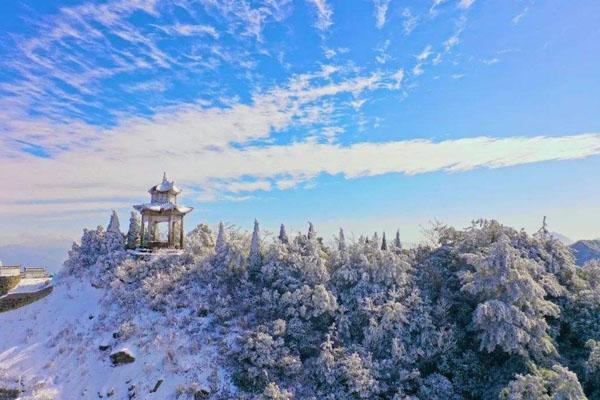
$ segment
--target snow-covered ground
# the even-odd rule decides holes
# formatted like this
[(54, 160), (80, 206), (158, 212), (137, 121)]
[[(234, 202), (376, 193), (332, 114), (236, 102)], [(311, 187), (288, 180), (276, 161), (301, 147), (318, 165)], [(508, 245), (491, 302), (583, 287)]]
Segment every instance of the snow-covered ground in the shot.
[[(111, 299), (111, 290), (93, 288), (88, 281), (68, 277), (58, 279), (51, 294), (37, 302), (18, 309), (0, 314), (0, 388), (17, 388), (25, 390), (21, 399), (83, 399), (106, 398), (109, 394), (111, 399), (153, 399), (188, 398), (197, 389), (210, 387), (211, 383), (219, 380), (218, 363), (213, 361), (219, 353), (208, 336), (202, 342), (197, 339), (205, 336), (198, 334), (193, 340), (162, 315), (151, 311), (128, 315), (132, 329), (131, 335), (112, 335), (116, 332), (122, 332), (122, 312)], [(136, 359), (133, 363), (116, 366), (111, 365), (110, 354), (121, 349), (129, 349)], [(17, 290), (23, 290), (45, 284), (30, 282)], [(151, 393), (159, 380), (164, 380), (157, 391)], [(99, 346), (108, 346), (104, 351)]]

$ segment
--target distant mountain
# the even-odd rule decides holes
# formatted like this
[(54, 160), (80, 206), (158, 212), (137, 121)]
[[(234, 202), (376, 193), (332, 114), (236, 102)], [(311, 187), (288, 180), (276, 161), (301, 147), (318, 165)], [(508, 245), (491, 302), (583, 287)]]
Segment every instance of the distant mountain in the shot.
[(50, 273), (57, 272), (62, 266), (62, 264), (66, 258), (69, 247), (68, 243), (62, 243), (60, 244), (42, 245), (36, 246), (28, 244), (13, 244), (0, 246), (0, 260), (5, 265), (38, 266), (46, 267)]
[(596, 239), (594, 240), (580, 240), (576, 242), (569, 246), (575, 256), (577, 265), (583, 266), (587, 262), (593, 259), (600, 259), (600, 239)]
[(550, 232), (550, 235), (564, 244), (564, 245), (569, 246), (573, 244), (574, 242), (572, 239), (560, 233), (556, 232)]

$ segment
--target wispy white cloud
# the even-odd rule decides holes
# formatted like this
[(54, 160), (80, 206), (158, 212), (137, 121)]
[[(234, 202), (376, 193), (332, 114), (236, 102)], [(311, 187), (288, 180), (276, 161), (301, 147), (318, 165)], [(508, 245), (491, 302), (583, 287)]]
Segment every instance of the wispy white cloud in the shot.
[[(178, 135), (165, 136), (160, 143), (147, 142), (152, 148), (153, 157), (144, 151), (129, 147), (127, 157), (120, 157), (118, 153), (81, 151), (62, 155), (53, 160), (28, 157), (12, 161), (0, 160), (0, 178), (4, 183), (0, 211), (2, 215), (37, 214), (59, 210), (106, 208), (122, 205), (122, 203), (97, 201), (100, 196), (116, 196), (139, 197), (164, 168), (191, 192), (209, 187), (213, 194), (204, 200), (216, 199), (220, 190), (234, 193), (258, 190), (289, 189), (320, 174), (341, 175), (350, 178), (395, 173), (411, 175), (438, 171), (457, 172), (480, 168), (498, 168), (545, 161), (577, 159), (600, 154), (600, 133), (556, 137), (511, 137), (501, 138), (479, 137), (436, 142), (428, 140), (406, 140), (381, 143), (357, 143), (347, 146), (309, 141), (279, 145), (232, 147), (213, 149), (195, 143), (187, 143), (187, 151), (172, 144), (179, 139)], [(32, 202), (25, 204), (17, 198), (6, 198), (9, 193), (28, 198)], [(153, 138), (153, 133), (140, 132), (138, 139)], [(156, 152), (161, 152), (160, 163), (157, 166)], [(55, 201), (43, 203), (42, 200), (53, 197)], [(76, 204), (61, 201), (79, 199)], [(152, 127), (146, 126), (143, 131), (152, 131)]]
[(173, 35), (190, 36), (203, 35), (207, 35), (217, 39), (219, 38), (219, 34), (215, 28), (209, 25), (203, 24), (185, 24), (178, 23), (168, 26), (155, 26), (160, 30), (168, 34)]
[(444, 49), (446, 53), (450, 52), (454, 47), (458, 45), (461, 41), (460, 37), (466, 26), (467, 22), (467, 18), (463, 15), (456, 23), (456, 30), (454, 34), (450, 37), (443, 43)]
[(405, 8), (402, 12), (403, 22), (402, 24), (404, 33), (405, 35), (409, 35), (416, 27), (418, 23), (418, 17), (412, 14), (411, 10), (409, 8)]
[(405, 70), (401, 69), (391, 75), (392, 83), (391, 88), (395, 89), (399, 89), (401, 87), (403, 79), (404, 79), (404, 71)]
[(423, 74), (424, 72), (424, 68), (423, 70), (422, 64), (419, 63), (415, 65), (412, 70), (412, 74), (415, 76), (419, 76)]
[(388, 61), (392, 60), (392, 56), (389, 53), (389, 48), (391, 43), (391, 39), (386, 39), (384, 42), (379, 45), (374, 49), (377, 53), (376, 57), (375, 58), (378, 63), (383, 64), (387, 63)]
[(526, 6), (522, 11), (511, 20), (512, 24), (515, 25), (519, 24), (521, 21), (527, 14), (529, 10), (529, 6)]
[(267, 0), (256, 4), (247, 0), (200, 0), (201, 4), (214, 15), (225, 20), (230, 28), (234, 32), (239, 32), (243, 35), (253, 37), (260, 40), (262, 37), (262, 32), (265, 25), (268, 20), (281, 21), (289, 15), (291, 7), (291, 0)]
[(429, 14), (434, 17), (438, 14), (438, 7), (445, 3), (446, 3), (447, 0), (433, 0), (433, 4), (431, 6), (429, 10)]
[(331, 7), (327, 2), (327, 0), (307, 0), (309, 4), (313, 6), (316, 12), (316, 17), (315, 27), (321, 31), (325, 31), (329, 29), (333, 24), (332, 19), (333, 15), (333, 11)]
[(427, 45), (419, 54), (414, 57), (420, 62), (422, 62), (426, 61), (433, 52), (432, 51), (432, 47), (431, 45)]
[(497, 63), (501, 60), (499, 58), (495, 57), (494, 58), (486, 59), (482, 59), (481, 62), (486, 65), (492, 65)]
[(475, 2), (475, 0), (459, 0), (458, 7), (461, 9), (469, 9)]
[(235, 193), (244, 192), (252, 192), (260, 190), (267, 191), (271, 190), (271, 184), (269, 181), (261, 180), (257, 180), (253, 181), (233, 181), (226, 184), (225, 187), (227, 191)]
[(386, 22), (387, 14), (389, 6), (390, 0), (374, 0), (374, 14), (376, 22), (376, 27), (379, 29), (383, 28)]

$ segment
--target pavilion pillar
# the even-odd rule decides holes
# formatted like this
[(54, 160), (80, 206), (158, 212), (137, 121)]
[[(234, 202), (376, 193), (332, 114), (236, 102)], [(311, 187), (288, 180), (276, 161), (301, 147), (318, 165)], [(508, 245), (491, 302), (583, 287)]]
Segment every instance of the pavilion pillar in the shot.
[(150, 241), (153, 242), (156, 240), (156, 225), (153, 217), (151, 216), (149, 216), (148, 227), (148, 229), (150, 233)]
[(183, 216), (181, 216), (180, 219), (180, 230), (179, 235), (180, 249), (183, 249), (184, 245), (184, 235), (183, 220)]
[(174, 234), (173, 230), (172, 213), (169, 214), (168, 225), (168, 239), (167, 237), (168, 246), (169, 248), (174, 247)]
[(142, 213), (141, 217), (141, 221), (140, 240), (140, 247), (144, 247), (145, 225), (145, 217), (144, 213)]

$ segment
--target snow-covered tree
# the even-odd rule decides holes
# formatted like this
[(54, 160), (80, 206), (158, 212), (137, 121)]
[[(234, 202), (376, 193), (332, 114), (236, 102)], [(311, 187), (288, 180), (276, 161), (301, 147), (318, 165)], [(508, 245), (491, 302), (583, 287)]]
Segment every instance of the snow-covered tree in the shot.
[(132, 211), (129, 222), (129, 227), (127, 235), (126, 246), (129, 249), (134, 249), (140, 246), (141, 224), (140, 218), (138, 213)]
[(249, 259), (249, 265), (251, 269), (255, 270), (259, 270), (261, 265), (262, 257), (261, 253), (260, 232), (259, 224), (257, 220), (255, 220), (254, 225), (251, 242), (250, 248)]
[(462, 275), (463, 291), (474, 296), (479, 302), (473, 315), (473, 324), (479, 332), (480, 348), (490, 352), (498, 347), (509, 353), (518, 353), (526, 356), (530, 354), (536, 357), (555, 353), (556, 351), (548, 332), (548, 325), (544, 317), (550, 316), (555, 317), (561, 312), (556, 305), (544, 298), (548, 295), (558, 295), (561, 289), (555, 277), (545, 272), (544, 268), (533, 261), (523, 258), (511, 245), (509, 239), (504, 233), (497, 240), (484, 254), (463, 256), (473, 267), (473, 271), (466, 272)]
[(338, 251), (343, 252), (345, 252), (346, 248), (346, 243), (343, 229), (341, 228), (340, 227), (338, 238)]
[(186, 249), (196, 256), (209, 256), (215, 253), (215, 241), (213, 233), (208, 225), (204, 224), (199, 224), (191, 231), (186, 235)]
[(123, 234), (120, 230), (120, 225), (117, 213), (113, 209), (111, 216), (108, 227), (105, 234), (103, 244), (103, 252), (106, 254), (110, 254), (115, 252), (124, 250), (125, 246), (125, 239)]
[(560, 365), (555, 365), (550, 369), (540, 368), (533, 366), (533, 373), (525, 375), (518, 374), (508, 385), (502, 392), (500, 398), (508, 400), (587, 400), (582, 388), (575, 374), (566, 368)]
[(400, 250), (402, 249), (402, 246), (400, 237), (400, 233), (399, 228), (396, 233), (394, 241), (394, 245), (395, 249)]
[(224, 249), (225, 245), (225, 233), (224, 226), (223, 222), (219, 222), (217, 236), (215, 244), (215, 251), (216, 253), (220, 253)]
[(383, 232), (381, 248), (381, 250), (386, 251), (388, 250), (387, 242), (385, 232)]
[(312, 222), (309, 221), (309, 227), (307, 236), (309, 240), (313, 240), (316, 239), (316, 232), (314, 227), (312, 223)]
[(287, 244), (289, 243), (289, 239), (286, 230), (285, 226), (283, 223), (280, 225), (280, 229), (279, 233), (278, 238), (281, 243)]

